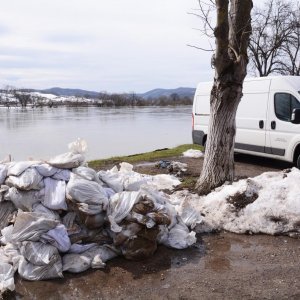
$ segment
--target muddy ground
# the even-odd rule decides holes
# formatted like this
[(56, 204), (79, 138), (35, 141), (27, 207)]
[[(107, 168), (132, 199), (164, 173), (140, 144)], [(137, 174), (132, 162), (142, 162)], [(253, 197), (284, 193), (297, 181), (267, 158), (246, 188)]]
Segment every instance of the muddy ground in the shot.
[[(160, 246), (154, 256), (142, 262), (127, 261), (120, 257), (108, 262), (106, 269), (102, 270), (92, 270), (76, 275), (66, 274), (64, 280), (57, 280), (38, 282), (30, 282), (17, 278), (16, 292), (5, 297), (12, 299), (300, 299), (300, 240), (282, 236), (252, 235), (239, 235), (226, 232), (199, 236), (197, 244), (187, 250), (178, 250), (170, 249)], [(261, 158), (239, 155), (236, 159), (236, 172), (237, 178), (250, 177), (258, 175), (266, 171), (274, 171), (291, 167), (289, 164)], [(183, 162), (187, 162), (189, 166), (188, 171), (189, 176), (198, 176), (201, 168), (202, 159), (173, 158)], [(136, 167), (137, 171), (151, 173), (164, 172), (164, 170), (158, 170), (153, 163), (145, 163)]]

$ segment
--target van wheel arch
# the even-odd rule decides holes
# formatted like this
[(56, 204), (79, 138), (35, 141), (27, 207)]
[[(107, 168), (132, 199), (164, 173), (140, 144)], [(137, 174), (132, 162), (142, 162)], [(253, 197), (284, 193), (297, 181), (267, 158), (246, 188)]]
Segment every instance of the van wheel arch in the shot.
[(204, 150), (205, 152), (207, 138), (207, 135), (204, 135), (202, 143)]
[(293, 161), (296, 166), (296, 167), (300, 169), (300, 144), (299, 144), (296, 146), (296, 150), (295, 148), (294, 154)]

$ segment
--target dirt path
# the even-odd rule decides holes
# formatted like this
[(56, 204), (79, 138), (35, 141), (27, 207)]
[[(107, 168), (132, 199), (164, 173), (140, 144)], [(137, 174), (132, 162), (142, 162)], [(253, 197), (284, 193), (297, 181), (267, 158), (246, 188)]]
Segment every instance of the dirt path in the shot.
[[(66, 275), (65, 279), (41, 282), (30, 282), (18, 279), (16, 286), (16, 293), (7, 298), (18, 299), (300, 299), (300, 240), (282, 236), (250, 235), (239, 235), (223, 232), (217, 234), (199, 236), (197, 244), (192, 248), (185, 250), (173, 250), (161, 246), (152, 258), (141, 262), (131, 262), (119, 257), (109, 262), (106, 269), (86, 272), (78, 275)], [(255, 176), (267, 171), (279, 170), (290, 167), (290, 165), (271, 160), (239, 155), (236, 159), (236, 174), (238, 178)], [(188, 172), (197, 177), (203, 160), (180, 158), (179, 160), (189, 163)], [(162, 172), (156, 170), (153, 164), (143, 165), (137, 168), (139, 172), (147, 168), (148, 172)]]

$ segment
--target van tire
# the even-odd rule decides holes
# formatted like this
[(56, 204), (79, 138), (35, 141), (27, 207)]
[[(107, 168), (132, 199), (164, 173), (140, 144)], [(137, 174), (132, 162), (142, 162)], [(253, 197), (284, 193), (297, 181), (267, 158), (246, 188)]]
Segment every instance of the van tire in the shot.
[(300, 168), (300, 154), (299, 154), (296, 161), (296, 166), (299, 170)]

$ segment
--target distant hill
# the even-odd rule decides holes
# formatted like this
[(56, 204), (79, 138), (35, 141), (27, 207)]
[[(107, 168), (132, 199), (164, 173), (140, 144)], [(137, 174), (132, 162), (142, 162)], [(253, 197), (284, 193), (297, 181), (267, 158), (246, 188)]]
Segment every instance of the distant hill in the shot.
[[(181, 97), (187, 96), (193, 99), (195, 91), (195, 88), (183, 87), (179, 87), (181, 88), (171, 89), (165, 89), (159, 88), (151, 90), (147, 92), (138, 94), (140, 96), (145, 99), (156, 98), (160, 97), (161, 96), (169, 96), (174, 93), (178, 94)], [(29, 89), (26, 91), (37, 91), (46, 94), (53, 94), (59, 96), (78, 96), (83, 97), (87, 96), (92, 97), (97, 97), (99, 94), (99, 92), (84, 90), (80, 89), (62, 88), (58, 87), (54, 87), (52, 88), (40, 90), (33, 90)]]
[(53, 88), (41, 90), (38, 91), (45, 94), (53, 94), (59, 96), (78, 96), (83, 97), (85, 96), (96, 97), (100, 94), (99, 93), (94, 91), (90, 91), (79, 89), (61, 88), (57, 87), (53, 87)]
[(195, 93), (195, 88), (183, 87), (179, 87), (181, 88), (171, 89), (162, 89), (160, 88), (151, 90), (145, 93), (139, 95), (145, 99), (153, 98), (157, 98), (161, 96), (169, 96), (174, 93), (178, 94), (181, 97), (187, 96), (191, 98), (193, 98)]

